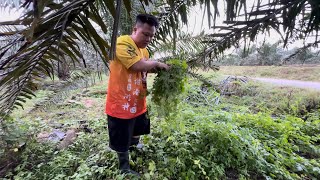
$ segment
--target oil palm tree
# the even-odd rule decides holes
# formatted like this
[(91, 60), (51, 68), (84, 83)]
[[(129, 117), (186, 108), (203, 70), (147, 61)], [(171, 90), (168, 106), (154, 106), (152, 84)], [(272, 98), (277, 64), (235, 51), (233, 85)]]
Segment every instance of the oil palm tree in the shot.
[[(116, 36), (112, 40), (104, 35), (114, 30), (117, 34), (117, 28), (112, 28), (112, 25), (105, 23), (103, 16), (108, 16), (114, 19), (118, 18), (120, 14), (119, 9), (116, 13), (116, 2), (108, 0), (48, 0), (28, 0), (21, 4), (18, 0), (12, 1), (2, 1), (1, 4), (8, 7), (21, 8), (26, 9), (22, 17), (15, 21), (1, 22), (0, 33), (0, 37), (5, 42), (0, 49), (0, 70), (1, 76), (0, 85), (1, 99), (0, 97), (1, 108), (1, 112), (7, 113), (13, 105), (21, 106), (25, 99), (34, 96), (34, 91), (37, 87), (36, 82), (45, 75), (49, 76), (53, 76), (53, 67), (55, 62), (65, 62), (64, 58), (67, 56), (75, 62), (81, 62), (85, 65), (85, 60), (79, 46), (80, 41), (92, 45), (106, 65), (109, 58), (111, 44), (114, 44)], [(131, 1), (123, 1), (126, 11), (131, 12)], [(141, 0), (139, 3), (148, 4), (151, 0)], [(99, 33), (97, 29), (100, 29), (102, 33)], [(123, 2), (118, 0), (118, 4)]]
[[(78, 62), (86, 65), (86, 62), (80, 49), (79, 44), (83, 42), (91, 45), (99, 55), (107, 67), (108, 65), (108, 60), (113, 58), (115, 44), (115, 40), (118, 34), (118, 29), (120, 17), (121, 3), (129, 16), (134, 3), (140, 3), (140, 6), (144, 8), (157, 2), (153, 0), (138, 0), (134, 1), (120, 0), (115, 1), (105, 0), (27, 0), (22, 3), (18, 0), (1, 0), (1, 5), (6, 7), (17, 8), (23, 8), (25, 12), (22, 17), (14, 21), (0, 22), (0, 36), (5, 43), (0, 47), (0, 71), (1, 75), (0, 84), (0, 101), (1, 105), (0, 112), (7, 114), (13, 106), (21, 106), (25, 99), (34, 96), (34, 92), (37, 88), (37, 82), (44, 76), (53, 76), (53, 68), (56, 63), (66, 62), (64, 58), (68, 57), (74, 62)], [(182, 2), (169, 1), (174, 9), (174, 11), (163, 14), (157, 14), (164, 20), (171, 18), (173, 13), (175, 13), (187, 5)], [(167, 26), (159, 28), (163, 37), (169, 32)], [(112, 19), (113, 24), (109, 23), (108, 19)], [(180, 13), (186, 13), (183, 9)], [(111, 38), (106, 34), (112, 34)], [(134, 4), (134, 8), (138, 5)]]
[[(285, 45), (289, 39), (314, 37), (313, 45), (319, 44), (318, 35), (320, 20), (320, 2), (316, 0), (256, 0), (250, 5), (244, 0), (167, 0), (163, 1), (153, 0), (139, 0), (135, 1), (119, 0), (26, 0), (21, 3), (19, 0), (0, 0), (0, 6), (5, 7), (20, 7), (26, 9), (22, 17), (17, 20), (0, 23), (0, 41), (5, 43), (0, 46), (0, 112), (7, 114), (13, 106), (21, 106), (26, 98), (30, 98), (34, 95), (34, 91), (37, 87), (37, 81), (45, 75), (53, 76), (53, 64), (66, 56), (70, 57), (72, 61), (86, 64), (79, 46), (79, 42), (85, 42), (92, 45), (107, 67), (108, 61), (113, 55), (120, 17), (121, 3), (127, 12), (132, 12), (132, 2), (138, 2), (146, 12), (155, 14), (159, 17), (161, 24), (154, 44), (168, 40), (168, 35), (173, 42), (173, 48), (177, 49), (179, 39), (176, 31), (179, 27), (179, 23), (187, 23), (188, 8), (198, 4), (203, 6), (207, 13), (210, 25), (215, 29), (215, 33), (201, 37), (201, 41), (205, 46), (201, 52), (192, 56), (193, 62), (200, 63), (211, 62), (214, 57), (233, 45), (238, 44), (240, 40), (249, 41), (254, 41), (258, 34), (266, 32), (270, 29), (275, 29), (283, 38)], [(219, 13), (218, 3), (225, 2), (226, 8), (222, 11), (226, 14), (225, 25), (218, 26), (214, 23)], [(106, 23), (109, 16), (115, 24)], [(199, 38), (189, 38), (193, 41), (199, 41)], [(180, 41), (190, 45), (195, 44), (185, 41)], [(105, 34), (113, 34), (111, 39)], [(101, 29), (101, 33), (96, 29)]]

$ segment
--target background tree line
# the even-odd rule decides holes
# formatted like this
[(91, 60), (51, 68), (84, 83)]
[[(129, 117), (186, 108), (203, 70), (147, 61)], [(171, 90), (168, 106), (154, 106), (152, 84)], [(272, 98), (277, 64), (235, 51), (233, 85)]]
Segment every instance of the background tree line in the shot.
[(256, 45), (252, 45), (247, 49), (239, 48), (235, 49), (232, 53), (222, 56), (217, 59), (217, 65), (224, 65), (257, 66), (267, 66), (274, 65), (278, 66), (285, 65), (290, 65), (297, 64), (295, 65), (312, 64), (318, 64), (320, 61), (320, 56), (319, 51), (312, 50), (307, 48), (300, 48), (286, 49), (281, 46), (279, 42), (272, 44), (268, 43), (264, 43), (260, 46)]

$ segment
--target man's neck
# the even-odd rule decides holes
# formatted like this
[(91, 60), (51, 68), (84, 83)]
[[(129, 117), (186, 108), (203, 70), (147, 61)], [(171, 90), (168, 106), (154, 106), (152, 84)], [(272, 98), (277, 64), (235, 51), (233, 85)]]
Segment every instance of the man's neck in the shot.
[(131, 38), (138, 48), (141, 49), (137, 44), (134, 37), (132, 36), (134, 35), (130, 35)]

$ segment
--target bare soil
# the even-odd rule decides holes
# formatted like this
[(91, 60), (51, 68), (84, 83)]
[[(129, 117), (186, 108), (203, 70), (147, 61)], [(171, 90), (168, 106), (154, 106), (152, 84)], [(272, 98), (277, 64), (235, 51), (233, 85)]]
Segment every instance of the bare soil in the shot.
[(287, 86), (300, 88), (304, 88), (318, 90), (320, 91), (320, 82), (305, 81), (295, 80), (280, 79), (268, 78), (249, 78), (255, 80), (262, 82), (270, 83), (276, 85), (283, 86)]

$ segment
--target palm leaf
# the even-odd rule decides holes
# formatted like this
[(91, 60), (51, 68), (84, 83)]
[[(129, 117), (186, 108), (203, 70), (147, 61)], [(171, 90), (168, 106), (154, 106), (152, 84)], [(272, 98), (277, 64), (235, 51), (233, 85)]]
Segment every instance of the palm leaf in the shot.
[[(16, 103), (21, 104), (24, 100), (19, 96), (29, 97), (30, 91), (22, 91), (26, 88), (30, 90), (30, 86), (34, 86), (38, 78), (44, 75), (53, 76), (53, 67), (49, 62), (57, 62), (65, 56), (71, 57), (72, 61), (84, 60), (82, 53), (76, 44), (82, 41), (91, 43), (96, 49), (96, 51), (101, 52), (101, 58), (105, 60), (109, 60), (107, 52), (110, 47), (108, 41), (93, 27), (92, 22), (94, 22), (106, 33), (109, 28), (104, 23), (101, 12), (96, 8), (98, 4), (102, 5), (106, 9), (112, 10), (112, 5), (111, 1), (103, 0), (97, 1), (87, 0), (71, 1), (67, 0), (59, 1), (48, 1), (40, 0), (33, 4), (29, 1), (18, 5), (29, 9), (19, 21), (5, 22), (1, 22), (0, 24), (6, 26), (1, 26), (0, 34), (13, 37), (12, 41), (1, 47), (0, 53), (1, 57), (0, 65), (1, 69), (0, 74), (2, 74), (0, 81), (1, 102), (6, 102), (0, 109), (1, 112), (9, 112), (11, 107)], [(16, 44), (21, 44), (12, 54), (9, 53)], [(17, 31), (17, 27), (23, 24), (30, 26), (24, 26)], [(17, 4), (6, 4), (6, 6), (17, 6)]]
[[(320, 2), (318, 1), (297, 0), (281, 1), (270, 1), (264, 4), (263, 5), (261, 0), (256, 1), (253, 7), (250, 12), (244, 14), (248, 15), (241, 15), (240, 9), (246, 7), (245, 1), (237, 0), (227, 1), (227, 18), (225, 23), (227, 25), (215, 27), (217, 32), (222, 31), (226, 33), (217, 33), (209, 35), (204, 42), (207, 42), (209, 47), (203, 55), (208, 56), (212, 55), (216, 57), (232, 45), (239, 44), (240, 40), (246, 40), (247, 38), (251, 41), (255, 41), (256, 37), (260, 34), (269, 31), (269, 29), (273, 29), (280, 34), (284, 42), (285, 47), (290, 39), (296, 38), (305, 39), (311, 34), (318, 33), (320, 23), (319, 18), (320, 18), (319, 9)], [(236, 20), (234, 19), (244, 16), (245, 21)], [(316, 43), (318, 35), (316, 35)], [(281, 30), (282, 27), (283, 33)]]

